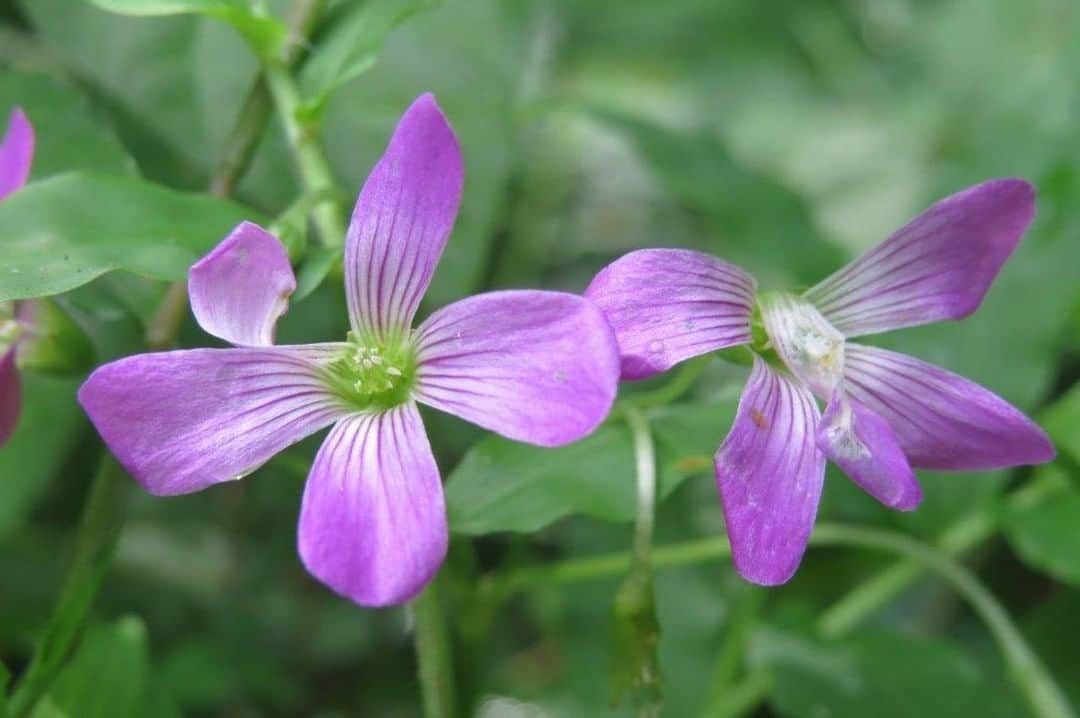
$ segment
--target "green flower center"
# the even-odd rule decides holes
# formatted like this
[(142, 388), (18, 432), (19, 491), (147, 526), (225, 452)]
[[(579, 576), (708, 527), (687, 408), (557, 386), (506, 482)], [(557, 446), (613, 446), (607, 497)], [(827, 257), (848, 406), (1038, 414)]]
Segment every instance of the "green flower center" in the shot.
[(416, 359), (414, 350), (407, 341), (394, 340), (381, 342), (369, 337), (363, 337), (353, 330), (347, 334), (348, 344), (342, 355), (328, 366), (331, 384), (338, 394), (349, 403), (361, 409), (388, 409), (403, 403), (407, 400), (415, 380)]

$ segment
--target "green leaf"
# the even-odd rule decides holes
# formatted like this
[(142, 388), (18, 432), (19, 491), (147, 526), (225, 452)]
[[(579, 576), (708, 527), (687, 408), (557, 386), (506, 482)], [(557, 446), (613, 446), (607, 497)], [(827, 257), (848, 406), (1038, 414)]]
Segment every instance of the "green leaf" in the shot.
[(54, 301), (47, 299), (39, 299), (22, 305), (21, 313), (25, 313), (30, 330), (25, 339), (18, 346), (17, 362), (20, 369), (60, 375), (82, 374), (89, 371), (94, 361), (94, 348), (84, 330)]
[(7, 123), (7, 108), (17, 105), (24, 109), (35, 131), (35, 144), (31, 178), (42, 178), (64, 171), (87, 169), (112, 172), (120, 174), (135, 172), (135, 164), (115, 136), (95, 117), (87, 103), (73, 89), (63, 86), (47, 76), (26, 74), (6, 69), (0, 76), (0, 123)]
[(58, 676), (46, 699), (33, 713), (33, 718), (51, 718), (56, 715), (65, 715), (74, 718), (142, 718), (141, 706), (147, 685), (149, 669), (149, 651), (146, 628), (141, 619), (135, 616), (126, 616), (108, 625), (90, 629), (71, 661)]
[(195, 13), (217, 18), (228, 22), (249, 39), (261, 53), (272, 54), (280, 49), (288, 33), (286, 26), (275, 18), (253, 12), (251, 4), (245, 0), (90, 0), (91, 3), (103, 9), (120, 14), (136, 16), (158, 16)]
[(1024, 561), (1033, 567), (1073, 586), (1080, 586), (1080, 530), (1080, 489), (1072, 486), (1064, 470), (1053, 464), (1038, 469), (1039, 474), (1053, 474), (1060, 484), (1058, 490), (1049, 492), (1024, 505), (1011, 505), (1004, 517), (1005, 530), (1011, 544)]
[(438, 0), (367, 0), (352, 6), (344, 16), (336, 19), (326, 37), (319, 40), (318, 45), (304, 65), (300, 78), (302, 95), (307, 108), (316, 111), (326, 103), (335, 88), (373, 67), (385, 39), (393, 29), (417, 12), (434, 6)]
[(7, 689), (10, 678), (10, 674), (6, 667), (3, 663), (0, 663), (0, 718), (8, 718), (7, 699)]
[(1051, 437), (1059, 452), (1068, 453), (1074, 461), (1080, 462), (1080, 383), (1076, 383), (1070, 391), (1060, 398), (1041, 415), (1041, 422), (1044, 427)]
[(706, 132), (682, 134), (614, 111), (593, 109), (593, 116), (626, 136), (661, 183), (676, 200), (701, 217), (707, 229), (717, 240), (717, 253), (767, 280), (794, 280), (807, 283), (819, 280), (844, 263), (844, 252), (824, 239), (814, 226), (808, 205), (799, 195), (767, 176), (738, 164), (716, 134)]
[(23, 409), (14, 434), (0, 451), (0, 539), (6, 537), (25, 520), (28, 510), (45, 490), (49, 481), (62, 467), (69, 453), (73, 449), (86, 425), (75, 399), (78, 381), (27, 374), (22, 377), (24, 401)]
[[(629, 431), (621, 423), (603, 425), (587, 438), (567, 446), (551, 449), (517, 443), (494, 435), (484, 438), (472, 447), (448, 479), (446, 489), (451, 528), (455, 532), (474, 535), (502, 531), (533, 532), (567, 516), (580, 514), (617, 522), (632, 521), (636, 514), (633, 447)], [(711, 457), (734, 416), (736, 401), (726, 398), (707, 405), (675, 405), (655, 411), (650, 417), (656, 443), (659, 476), (658, 497), (667, 497), (686, 477), (712, 471)]]
[(0, 273), (0, 301), (58, 294), (76, 288), (109, 271), (121, 269), (168, 282), (183, 279), (189, 266), (223, 237), (233, 225), (247, 218), (259, 221), (250, 210), (238, 204), (204, 195), (182, 193), (138, 179), (74, 172), (29, 185), (0, 204), (0, 247), (5, 261)]
[(1063, 637), (1072, 637), (1080, 635), (1080, 613), (1075, 609), (1080, 603), (1080, 592), (1073, 590), (1053, 591), (1036, 607), (1023, 617), (1022, 627), (1035, 653), (1040, 656), (1056, 678), (1058, 683), (1074, 706), (1080, 705), (1080, 662), (1077, 658), (1077, 643), (1073, 640), (1063, 640)]
[(754, 661), (768, 667), (775, 679), (769, 701), (779, 713), (796, 718), (821, 715), (833, 718), (925, 718), (929, 716), (977, 715), (985, 718), (1023, 715), (1023, 709), (1001, 678), (986, 675), (977, 663), (951, 644), (909, 635), (865, 632), (847, 641), (824, 642), (793, 632), (764, 629), (756, 633), (753, 649)]

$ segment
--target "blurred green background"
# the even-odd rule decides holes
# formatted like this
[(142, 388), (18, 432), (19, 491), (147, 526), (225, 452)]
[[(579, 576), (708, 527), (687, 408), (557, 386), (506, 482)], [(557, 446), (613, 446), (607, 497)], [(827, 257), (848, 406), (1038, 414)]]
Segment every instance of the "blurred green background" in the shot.
[[(876, 242), (936, 199), (989, 177), (1019, 175), (1039, 187), (1037, 222), (1001, 274), (980, 311), (968, 320), (889, 334), (879, 342), (971, 377), (1038, 418), (1056, 439), (1060, 458), (1045, 468), (973, 474), (920, 473), (927, 500), (911, 515), (886, 511), (831, 468), (820, 518), (895, 529), (929, 542), (977, 528), (963, 559), (999, 598), (1075, 704), (1080, 700), (1080, 371), (1080, 6), (1073, 0), (667, 0), (448, 0), (419, 10), (389, 33), (374, 64), (336, 90), (325, 109), (323, 140), (348, 205), (412, 97), (433, 90), (465, 147), (466, 185), (463, 210), (423, 312), (485, 288), (539, 286), (581, 291), (600, 266), (640, 246), (692, 246), (740, 263), (768, 286), (806, 286)], [(421, 713), (407, 610), (363, 610), (335, 596), (304, 572), (295, 553), (295, 526), (303, 482), (320, 436), (291, 448), (246, 480), (189, 496), (157, 500), (131, 486), (128, 518), (86, 637), (37, 716), (415, 716)], [(922, 572), (838, 636), (820, 630), (830, 608), (896, 559), (853, 549), (812, 548), (793, 582), (767, 591), (741, 582), (726, 559), (655, 572), (665, 716), (1023, 716), (1028, 711), (984, 626), (946, 584)], [(455, 540), (444, 579), (462, 711), (486, 718), (636, 715), (634, 694), (614, 704), (612, 675), (634, 668), (624, 649), (610, 650), (609, 618), (620, 577), (538, 586), (499, 602), (482, 578), (526, 565), (629, 548), (634, 510), (633, 458), (627, 430), (615, 423), (577, 447), (543, 452), (491, 438), (455, 419), (429, 412), (424, 416), (444, 474)], [(33, 180), (78, 168), (143, 177), (180, 190), (205, 191), (259, 65), (238, 34), (225, 23), (201, 16), (124, 17), (75, 0), (1, 0), (0, 5), (0, 114), (20, 103), (36, 125), (39, 141)], [(78, 381), (27, 376), (22, 427), (0, 456), (0, 659), (14, 675), (24, 668), (59, 590), (100, 445), (73, 400)], [(745, 371), (715, 361), (680, 403), (653, 411), (664, 501), (658, 506), (657, 544), (722, 535), (722, 520), (708, 459), (729, 427)], [(62, 301), (92, 333), (102, 360), (136, 351), (165, 284), (118, 271), (68, 293)], [(278, 216), (301, 191), (280, 123), (271, 119), (233, 196), (258, 216)], [(338, 273), (293, 306), (278, 331), (281, 343), (337, 339), (348, 327)], [(366, 4), (329, 3), (310, 43), (317, 48)], [(289, 243), (302, 269), (320, 261), (301, 224)], [(189, 319), (181, 345), (211, 343)]]

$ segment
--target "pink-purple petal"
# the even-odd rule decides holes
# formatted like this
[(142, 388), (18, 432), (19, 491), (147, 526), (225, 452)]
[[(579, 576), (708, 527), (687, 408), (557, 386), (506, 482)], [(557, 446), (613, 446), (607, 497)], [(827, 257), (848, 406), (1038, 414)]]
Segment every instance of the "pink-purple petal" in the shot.
[(1024, 180), (1011, 178), (986, 181), (937, 202), (882, 243), (808, 291), (806, 296), (844, 335), (855, 336), (967, 316), (977, 309), (993, 280), (1018, 243), (1035, 215), (1034, 188)]
[(808, 389), (755, 356), (753, 371), (741, 397), (734, 424), (715, 457), (717, 480), (736, 569), (747, 580), (764, 585), (782, 584), (792, 576), (801, 560), (814, 524), (824, 478), (825, 458), (814, 442), (820, 412)]
[(427, 319), (417, 331), (418, 370), (415, 397), (420, 401), (513, 439), (545, 446), (555, 446), (575, 441), (590, 433), (607, 415), (615, 398), (619, 373), (619, 357), (615, 338), (601, 311), (591, 302), (573, 294), (548, 291), (500, 291), (473, 296), (443, 308)]
[(620, 348), (623, 379), (642, 379), (667, 370), (681, 361), (719, 349), (751, 342), (750, 321), (754, 300), (755, 282), (751, 276), (736, 266), (699, 252), (679, 249), (646, 249), (628, 253), (603, 269), (592, 281), (584, 294), (602, 309), (615, 331)]
[(865, 406), (837, 391), (824, 413), (817, 435), (817, 446), (859, 486), (884, 505), (897, 510), (908, 511), (913, 509), (922, 501), (922, 492), (915, 475), (892, 430), (886, 421)]
[(1046, 433), (1020, 411), (992, 392), (967, 379), (912, 357), (878, 348), (848, 343), (846, 350), (845, 385), (849, 395), (887, 421), (912, 466), (918, 468), (954, 470), (981, 470), (1047, 462), (1055, 456), (1055, 450)]
[(34, 131), (27, 117), (21, 108), (15, 107), (10, 114), (6, 131), (0, 145), (0, 200), (25, 185), (30, 173), (35, 143)]
[(408, 330), (443, 251), (457, 215), (463, 184), (463, 166), (460, 148), (451, 128), (431, 93), (420, 96), (401, 118), (387, 149), (367, 179), (357, 201), (347, 235), (345, 255), (346, 292), (353, 329), (379, 340), (395, 335), (399, 337)]
[(338, 593), (364, 606), (385, 606), (404, 602), (417, 595), (436, 573), (446, 553), (449, 538), (441, 480), (417, 408), (411, 401), (380, 414), (351, 416), (339, 422), (329, 434), (317, 456), (305, 488), (298, 532), (299, 553), (308, 571)]
[(314, 345), (293, 347), (202, 349), (135, 355), (104, 365), (94, 372), (79, 390), (79, 400), (114, 456), (150, 492), (157, 495), (185, 494), (246, 475), (288, 446), (325, 427), (345, 413), (340, 401), (326, 389), (323, 368), (340, 354), (341, 345)]
[(273, 342), (276, 320), (287, 311), (289, 297), (296, 288), (296, 280), (285, 249), (278, 239), (258, 225), (250, 222), (242, 222), (210, 252), (191, 267), (188, 276), (188, 289), (193, 315), (207, 333), (239, 346), (271, 346)]
[(14, 431), (21, 409), (21, 391), (19, 374), (16, 364), (16, 347), (8, 347), (0, 357), (0, 446), (4, 445), (10, 438)]

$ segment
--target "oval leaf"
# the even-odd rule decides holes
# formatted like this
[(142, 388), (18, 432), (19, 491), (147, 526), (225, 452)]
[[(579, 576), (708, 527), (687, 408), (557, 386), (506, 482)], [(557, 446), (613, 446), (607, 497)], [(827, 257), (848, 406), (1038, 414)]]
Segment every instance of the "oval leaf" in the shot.
[(17, 105), (23, 108), (35, 130), (35, 144), (31, 179), (43, 178), (60, 172), (82, 169), (113, 172), (119, 174), (134, 173), (136, 166), (114, 134), (95, 117), (87, 102), (71, 89), (63, 86), (48, 76), (24, 74), (5, 69), (0, 79), (0, 122), (6, 122), (8, 110)]
[(1069, 477), (1055, 464), (1038, 469), (1040, 475), (1048, 473), (1054, 475), (1059, 484), (1059, 488), (1024, 504), (1009, 507), (1004, 517), (1005, 530), (1011, 545), (1024, 561), (1037, 570), (1051, 575), (1065, 583), (1080, 587), (1080, 530), (1080, 490), (1070, 485)]
[(327, 37), (321, 41), (305, 65), (301, 77), (301, 84), (306, 104), (313, 109), (322, 106), (337, 86), (361, 74), (373, 65), (385, 39), (395, 27), (417, 12), (433, 6), (433, 0), (369, 0), (352, 8), (334, 23)]
[(183, 280), (190, 265), (223, 237), (232, 226), (244, 219), (261, 220), (250, 210), (235, 203), (204, 195), (181, 193), (140, 179), (73, 172), (29, 185), (0, 204), (0, 252), (5, 260), (0, 271), (0, 301), (55, 295), (76, 288), (109, 271), (121, 269), (165, 281)]
[(244, 0), (90, 0), (93, 4), (105, 10), (120, 14), (136, 16), (156, 16), (195, 13), (217, 18), (227, 21), (252, 42), (260, 52), (272, 53), (279, 49), (288, 33), (286, 26), (275, 18), (253, 12), (250, 4)]

